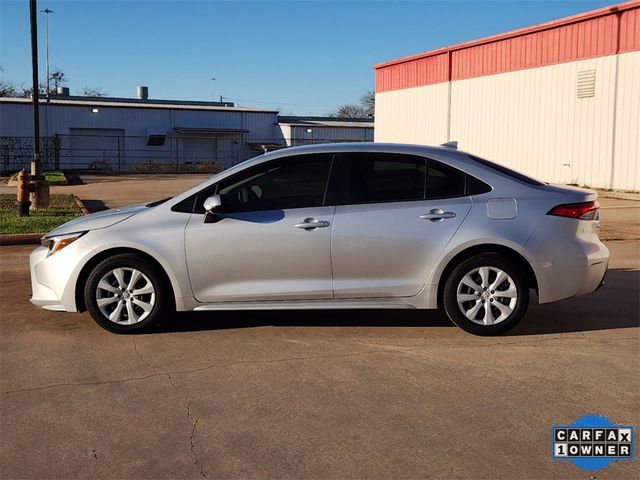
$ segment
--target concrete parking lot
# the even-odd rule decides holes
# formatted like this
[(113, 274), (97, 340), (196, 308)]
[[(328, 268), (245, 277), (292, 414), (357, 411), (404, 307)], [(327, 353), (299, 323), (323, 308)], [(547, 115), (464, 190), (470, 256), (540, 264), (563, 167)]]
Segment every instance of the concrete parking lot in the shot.
[[(640, 276), (639, 203), (619, 200), (603, 200), (604, 232), (619, 240), (607, 242), (612, 254), (606, 286), (593, 295), (548, 305), (533, 305), (522, 323), (508, 335), (495, 338), (474, 337), (454, 327), (436, 313), (416, 311), (238, 312), (177, 315), (165, 326), (145, 335), (118, 336), (99, 329), (87, 314), (50, 313), (31, 306), (27, 256), (32, 247), (0, 247), (0, 477), (5, 478), (470, 478), (587, 478), (591, 475), (566, 462), (551, 462), (550, 446), (551, 425), (569, 423), (585, 413), (599, 413), (618, 423), (640, 426), (639, 323)], [(639, 478), (638, 462), (618, 462), (595, 474), (598, 478)], [(616, 226), (630, 223), (629, 235), (618, 232)]]
[[(70, 194), (75, 194), (85, 202), (90, 209), (113, 208), (148, 202), (176, 195), (204, 181), (212, 176), (211, 174), (121, 174), (113, 175), (91, 174), (83, 174), (73, 177), (74, 184), (68, 185), (54, 185), (50, 187), (51, 193)], [(15, 194), (16, 186), (0, 185), (0, 193), (6, 193)]]

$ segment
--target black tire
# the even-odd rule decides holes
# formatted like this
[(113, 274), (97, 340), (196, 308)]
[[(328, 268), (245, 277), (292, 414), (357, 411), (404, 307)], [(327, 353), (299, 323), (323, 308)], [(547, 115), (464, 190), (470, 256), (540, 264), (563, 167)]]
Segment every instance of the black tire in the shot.
[[(162, 321), (175, 310), (172, 292), (164, 274), (153, 264), (137, 255), (130, 253), (122, 253), (106, 259), (97, 264), (89, 275), (84, 290), (84, 298), (87, 309), (98, 325), (109, 331), (120, 334), (141, 332)], [(153, 304), (147, 315), (138, 322), (133, 324), (119, 323), (110, 320), (103, 313), (98, 305), (98, 285), (103, 277), (116, 269), (125, 269), (125, 284), (130, 281), (133, 268), (147, 277), (142, 277), (145, 286), (150, 281), (154, 293), (152, 301), (151, 294), (136, 296), (137, 300), (144, 301), (147, 306)], [(106, 295), (112, 295), (122, 300), (114, 300), (115, 306), (110, 305), (104, 308), (116, 308), (119, 303), (126, 305), (124, 295), (131, 296), (127, 292), (115, 294), (106, 292)], [(134, 304), (133, 318), (138, 313), (140, 318), (146, 313), (139, 305)], [(125, 320), (129, 317), (124, 305), (120, 314)]]
[[(454, 269), (446, 280), (443, 293), (443, 304), (445, 313), (451, 321), (464, 330), (475, 335), (489, 336), (502, 334), (517, 325), (527, 311), (529, 300), (529, 285), (521, 268), (508, 259), (498, 254), (486, 253), (471, 258), (464, 261)], [(458, 289), (463, 277), (481, 267), (491, 267), (501, 270), (509, 276), (517, 289), (516, 303), (510, 314), (504, 319), (494, 324), (488, 325), (476, 323), (468, 318), (462, 311), (457, 301)], [(478, 317), (483, 317), (485, 313), (485, 305), (489, 305), (491, 315), (495, 318), (500, 311), (494, 302), (510, 302), (510, 300), (503, 297), (497, 298), (500, 293), (500, 289), (494, 298), (490, 289), (486, 294), (480, 293), (478, 303), (472, 300), (468, 303), (463, 303), (464, 308), (469, 307), (470, 312), (475, 305), (478, 305)], [(471, 295), (477, 295), (472, 288), (460, 287), (465, 289), (464, 293)], [(507, 290), (509, 285), (507, 281), (496, 288)], [(491, 269), (491, 274), (495, 280), (496, 271)], [(479, 272), (474, 278), (480, 279)], [(482, 295), (491, 296), (487, 299)], [(477, 289), (482, 292), (484, 288)]]

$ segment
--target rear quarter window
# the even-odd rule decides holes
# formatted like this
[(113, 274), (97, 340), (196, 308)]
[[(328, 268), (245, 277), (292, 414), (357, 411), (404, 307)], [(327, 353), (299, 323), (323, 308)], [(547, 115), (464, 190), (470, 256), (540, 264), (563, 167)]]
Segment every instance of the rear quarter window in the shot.
[(528, 176), (504, 166), (490, 161), (474, 155), (468, 154), (469, 158), (495, 171), (499, 172), (512, 178), (519, 181), (535, 186), (545, 186), (545, 183)]

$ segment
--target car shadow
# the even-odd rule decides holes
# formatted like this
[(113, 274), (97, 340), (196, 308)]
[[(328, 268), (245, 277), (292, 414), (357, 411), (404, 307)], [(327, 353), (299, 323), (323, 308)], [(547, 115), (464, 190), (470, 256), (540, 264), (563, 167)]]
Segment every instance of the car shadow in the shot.
[[(189, 312), (177, 313), (147, 334), (263, 327), (269, 326), (300, 327), (456, 327), (438, 310), (398, 310), (376, 309), (338, 310), (329, 309), (325, 310), (268, 310)], [(529, 309), (523, 320), (512, 330), (504, 334), (509, 336), (538, 335), (640, 327), (640, 270), (612, 269), (607, 272), (606, 284), (599, 290), (591, 295), (543, 305), (537, 304), (537, 298), (533, 294)]]

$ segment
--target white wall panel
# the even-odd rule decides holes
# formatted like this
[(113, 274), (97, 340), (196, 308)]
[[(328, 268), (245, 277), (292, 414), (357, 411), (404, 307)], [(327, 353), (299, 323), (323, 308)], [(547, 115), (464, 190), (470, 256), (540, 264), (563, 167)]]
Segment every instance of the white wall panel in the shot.
[[(640, 190), (640, 52), (620, 54), (451, 82), (451, 140), (458, 140), (460, 149), (467, 150), (547, 181), (624, 189)], [(427, 144), (438, 144), (447, 140), (448, 83), (431, 85), (376, 94), (376, 141)], [(595, 96), (588, 98), (577, 98), (577, 72), (595, 69)]]
[(446, 141), (447, 133), (448, 83), (441, 83), (432, 85), (380, 93), (376, 93), (375, 100), (375, 131), (374, 136), (376, 142), (399, 142), (423, 144), (439, 144)]
[(618, 83), (614, 147), (614, 155), (615, 161), (614, 165), (613, 182), (616, 188), (628, 190), (640, 190), (640, 52), (633, 52), (619, 56), (618, 73)]

